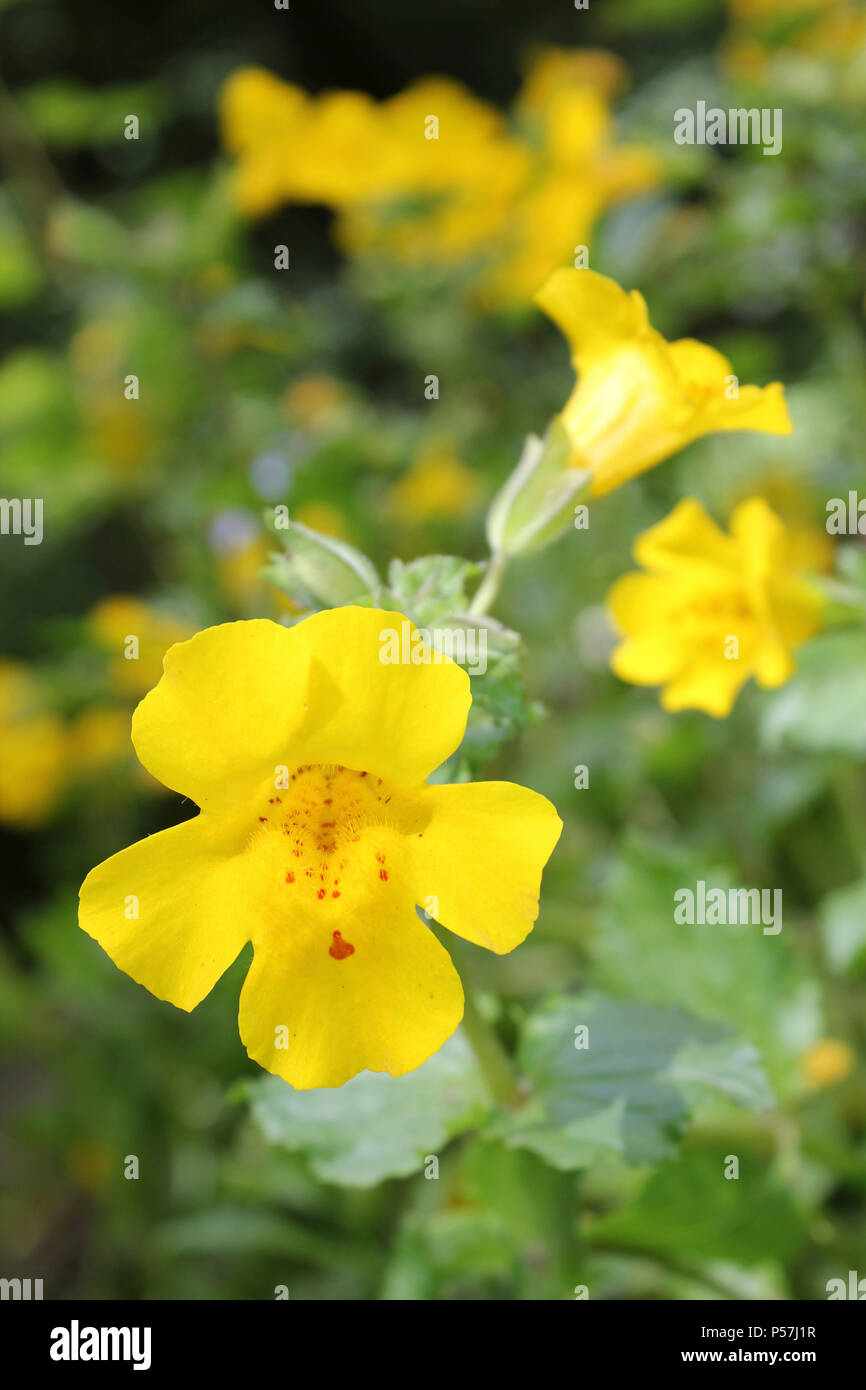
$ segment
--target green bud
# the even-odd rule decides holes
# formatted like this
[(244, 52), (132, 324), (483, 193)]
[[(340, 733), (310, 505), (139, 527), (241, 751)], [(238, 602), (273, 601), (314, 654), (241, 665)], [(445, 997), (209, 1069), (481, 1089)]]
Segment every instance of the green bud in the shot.
[(560, 418), (556, 416), (543, 439), (529, 435), (518, 464), (491, 504), (487, 519), (487, 536), (492, 552), (512, 556), (535, 552), (549, 545), (568, 529), (572, 522), (575, 501), (588, 496), (592, 482), (592, 472), (572, 467), (569, 462), (573, 455), (573, 447)]
[(307, 606), (338, 607), (375, 594), (382, 584), (371, 560), (345, 541), (313, 531), (297, 522), (291, 522), (284, 534), (285, 553), (273, 556), (273, 563), (265, 572), (265, 578)]

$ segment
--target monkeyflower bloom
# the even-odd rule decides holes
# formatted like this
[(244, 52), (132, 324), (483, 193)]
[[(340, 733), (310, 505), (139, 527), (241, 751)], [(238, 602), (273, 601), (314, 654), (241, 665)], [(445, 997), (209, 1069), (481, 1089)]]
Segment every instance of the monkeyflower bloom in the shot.
[[(289, 629), (269, 620), (238, 621), (205, 630), (166, 653), (163, 676), (134, 712), (132, 734), (138, 756), (155, 778), (198, 803), (201, 814), (125, 849), (91, 871), (81, 889), (80, 924), (124, 971), (158, 997), (191, 1011), (250, 941), (255, 953), (240, 998), (239, 1032), (251, 1058), (299, 1088), (339, 1086), (364, 1068), (400, 1075), (422, 1064), (458, 1026), (464, 1009), (461, 982), (449, 956), (417, 914), (415, 905), (465, 939), (498, 953), (509, 952), (527, 936), (537, 916), (541, 872), (560, 834), (561, 822), (547, 799), (509, 782), (430, 786), (426, 780), (462, 740), (471, 698), (467, 672), (429, 647), (401, 614), (347, 606), (323, 611)], [(410, 634), (411, 660), (390, 663), (392, 634)]]
[(613, 671), (622, 679), (638, 685), (662, 685), (661, 704), (667, 710), (699, 709), (718, 718), (728, 715), (742, 686), (752, 675), (763, 688), (776, 688), (790, 678), (795, 668), (790, 653), (820, 628), (823, 598), (802, 575), (792, 558), (787, 530), (762, 498), (750, 498), (734, 509), (729, 536), (719, 529), (696, 499), (683, 499), (665, 519), (638, 537), (633, 553), (646, 572), (626, 574), (614, 585), (608, 597), (608, 608), (623, 639), (610, 658)]
[(578, 381), (560, 417), (572, 443), (572, 466), (592, 473), (592, 496), (602, 496), (699, 438), (714, 431), (751, 430), (785, 435), (792, 430), (781, 384), (740, 386), (727, 360), (712, 348), (692, 338), (668, 342), (650, 326), (645, 301), (638, 291), (625, 292), (615, 281), (590, 270), (558, 269), (535, 297), (537, 302), (567, 336)]

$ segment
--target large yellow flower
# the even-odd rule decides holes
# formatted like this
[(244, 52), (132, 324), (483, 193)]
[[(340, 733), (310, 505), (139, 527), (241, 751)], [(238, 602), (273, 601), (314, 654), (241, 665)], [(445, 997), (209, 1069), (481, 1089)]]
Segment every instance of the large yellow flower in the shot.
[[(81, 889), (80, 922), (120, 967), (158, 996), (188, 1011), (197, 1005), (250, 940), (255, 954), (240, 998), (239, 1031), (251, 1058), (297, 1087), (338, 1086), (364, 1068), (399, 1075), (420, 1065), (458, 1026), (464, 1005), (460, 980), (450, 958), (416, 913), (416, 904), (463, 938), (501, 954), (523, 941), (536, 919), (541, 872), (558, 838), (562, 824), (547, 799), (513, 784), (428, 785), (426, 779), (461, 742), (471, 699), (467, 674), (416, 641), (414, 628), (398, 613), (348, 607), (322, 612), (289, 629), (267, 620), (242, 621), (205, 630), (167, 652), (163, 677), (135, 710), (132, 733), (138, 757), (155, 777), (199, 804), (201, 815), (125, 849), (92, 871)], [(387, 665), (381, 658), (388, 632), (409, 633), (415, 660)]]
[(594, 496), (602, 496), (703, 435), (717, 431), (753, 430), (777, 435), (792, 432), (781, 384), (740, 386), (724, 356), (693, 338), (668, 342), (650, 325), (645, 301), (638, 291), (625, 292), (615, 281), (590, 270), (556, 270), (535, 298), (568, 338), (578, 380), (561, 416), (573, 446), (573, 466), (592, 471)]
[(615, 584), (608, 597), (609, 610), (624, 640), (613, 653), (611, 667), (622, 679), (639, 685), (663, 685), (661, 703), (667, 710), (699, 709), (719, 718), (729, 714), (737, 694), (751, 675), (764, 688), (777, 688), (794, 673), (791, 652), (820, 628), (823, 598), (799, 572), (792, 557), (787, 530), (762, 498), (750, 498), (734, 509), (729, 536), (719, 529), (696, 499), (683, 499), (664, 520), (641, 535), (634, 546), (634, 557), (648, 572), (627, 574)]

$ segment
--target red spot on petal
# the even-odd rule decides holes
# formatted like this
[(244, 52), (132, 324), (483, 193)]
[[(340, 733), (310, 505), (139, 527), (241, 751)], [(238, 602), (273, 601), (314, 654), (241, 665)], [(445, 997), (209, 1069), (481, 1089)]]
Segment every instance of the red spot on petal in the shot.
[(258, 818), (260, 822), (266, 822), (268, 818), (263, 816), (261, 816)]
[(336, 899), (340, 897), (340, 893), (338, 890), (334, 890), (336, 891), (333, 891), (331, 896)]
[(295, 877), (293, 873), (290, 872), (286, 874), (285, 882), (288, 884), (293, 884), (295, 881)]
[(343, 940), (339, 931), (334, 931), (331, 945), (329, 949), (329, 954), (334, 958), (338, 960), (344, 959), (352, 955), (355, 949), (353, 944)]
[(379, 876), (380, 880), (384, 881), (388, 881), (388, 872), (384, 869), (380, 869)]

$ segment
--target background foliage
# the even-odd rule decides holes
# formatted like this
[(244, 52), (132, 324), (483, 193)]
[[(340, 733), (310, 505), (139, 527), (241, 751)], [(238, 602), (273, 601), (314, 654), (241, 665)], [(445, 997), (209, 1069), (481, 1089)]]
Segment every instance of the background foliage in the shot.
[[(7, 2), (0, 9), (4, 183), (0, 204), (0, 493), (46, 499), (43, 545), (0, 544), (0, 864), (2, 868), (2, 1273), (44, 1276), (48, 1297), (268, 1298), (282, 1284), (297, 1298), (565, 1298), (584, 1283), (594, 1298), (823, 1297), (826, 1280), (865, 1268), (866, 1076), (863, 1063), (866, 950), (866, 655), (861, 631), (828, 632), (804, 651), (798, 676), (776, 694), (746, 690), (728, 721), (662, 713), (652, 692), (622, 685), (609, 673), (604, 593), (629, 566), (632, 539), (689, 494), (723, 520), (742, 496), (763, 494), (789, 521), (820, 532), (827, 500), (858, 486), (866, 460), (863, 314), (866, 166), (861, 43), (775, 29), (760, 45), (742, 35), (749, 6), (690, 0), (620, 0), (579, 13), (562, 4), (443, 0), (430, 6), (335, 0), (275, 14), (269, 6)], [(261, 512), (280, 500), (307, 526), (351, 541), (379, 567), (439, 552), (482, 560), (484, 507), (517, 460), (523, 438), (560, 408), (573, 381), (562, 339), (533, 308), (482, 314), (462, 294), (461, 275), (340, 256), (327, 208), (287, 206), (249, 223), (234, 208), (216, 118), (221, 83), (242, 64), (260, 64), (310, 90), (344, 86), (387, 98), (416, 77), (443, 72), (507, 110), (533, 43), (609, 48), (624, 62), (631, 85), (616, 107), (618, 139), (645, 143), (664, 171), (655, 189), (610, 208), (592, 238), (592, 265), (645, 293), (660, 332), (706, 340), (730, 356), (744, 381), (785, 381), (796, 429), (790, 440), (741, 435), (703, 440), (593, 509), (591, 527), (511, 570), (496, 615), (524, 636), (519, 679), (476, 691), (478, 762), (549, 795), (566, 821), (530, 941), (503, 959), (466, 947), (464, 969), (534, 1090), (531, 1107), (506, 1117), (495, 1106), (461, 1033), (420, 1071), (399, 1080), (365, 1074), (339, 1092), (296, 1093), (247, 1062), (235, 1033), (236, 1002), (245, 956), (190, 1017), (157, 1001), (120, 973), (75, 926), (76, 889), (88, 868), (119, 848), (190, 813), (137, 768), (128, 740), (128, 716), (175, 638), (211, 622), (290, 609), (284, 593), (259, 576), (269, 549)], [(673, 146), (673, 110), (696, 102), (784, 107), (784, 154)], [(701, 879), (784, 889), (784, 931), (675, 927), (672, 891)], [(569, 1065), (575, 1024), (591, 1020), (600, 1043), (579, 1073)], [(866, 570), (856, 537), (842, 562), (846, 584), (866, 594)], [(132, 677), (118, 655), (125, 631), (142, 632), (143, 659)], [(134, 370), (143, 384), (136, 407), (123, 400), (122, 378)], [(412, 570), (395, 567), (390, 585), (417, 599)], [(290, 274), (273, 271), (274, 244), (292, 247)], [(121, 138), (126, 113), (139, 114), (141, 140)], [(740, 1156), (740, 1181), (720, 1177), (727, 1154)], [(124, 1180), (125, 1155), (140, 1155), (141, 1179)], [(424, 400), (428, 372), (442, 382), (439, 402)], [(590, 789), (574, 789), (575, 765), (591, 768)], [(429, 1154), (440, 1157), (438, 1182), (423, 1175)]]

